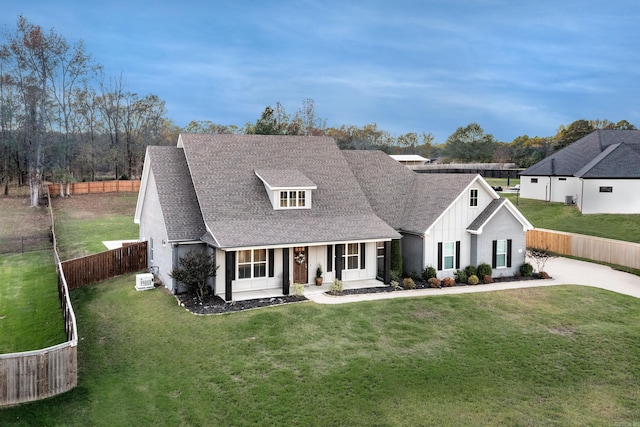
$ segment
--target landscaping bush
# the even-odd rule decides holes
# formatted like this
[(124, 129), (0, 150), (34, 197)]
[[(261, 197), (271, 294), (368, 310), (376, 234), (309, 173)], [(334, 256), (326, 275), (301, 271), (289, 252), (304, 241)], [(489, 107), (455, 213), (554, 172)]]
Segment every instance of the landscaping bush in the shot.
[(492, 274), (492, 266), (487, 263), (481, 263), (477, 268), (477, 270), (476, 275), (479, 277), (483, 277), (488, 275), (491, 276)]
[(398, 280), (401, 276), (403, 271), (403, 264), (402, 257), (400, 240), (392, 240), (391, 243), (391, 267), (390, 265), (392, 271), (398, 271)]
[(437, 276), (437, 272), (435, 268), (432, 266), (427, 266), (422, 272), (422, 276), (423, 280), (428, 281), (430, 280), (428, 279), (434, 278)]
[(476, 267), (471, 265), (469, 265), (465, 267), (464, 271), (467, 277), (467, 278), (473, 275), (475, 275), (477, 274)]
[(404, 278), (402, 282), (402, 287), (405, 289), (415, 289), (415, 283), (413, 279), (409, 277), (405, 278)]
[(394, 270), (392, 269), (390, 273), (390, 280), (393, 281), (400, 282), (401, 278), (401, 272), (398, 270)]
[(531, 276), (533, 273), (533, 268), (531, 264), (526, 262), (519, 267), (519, 271), (522, 276), (527, 277)]
[(329, 291), (332, 292), (338, 293), (343, 291), (343, 284), (341, 280), (339, 279), (334, 279), (331, 285), (330, 286)]
[(414, 271), (410, 272), (408, 275), (409, 279), (410, 277), (413, 281), (417, 281), (419, 278), (418, 274)]
[(491, 275), (485, 275), (483, 278), (483, 283), (486, 284), (493, 283), (493, 280)]
[(550, 277), (548, 273), (544, 271), (540, 271), (538, 274), (538, 276), (542, 279), (549, 279), (549, 277)]
[(441, 280), (436, 277), (433, 277), (428, 279), (428, 282), (431, 288), (440, 288), (441, 284)]
[(466, 284), (468, 279), (468, 276), (464, 270), (457, 270), (455, 273), (456, 281), (457, 283), (462, 284)]
[(184, 284), (187, 288), (187, 292), (196, 296), (201, 302), (208, 290), (208, 279), (215, 276), (218, 267), (215, 263), (215, 258), (205, 252), (195, 251), (192, 250), (179, 259), (179, 267), (172, 270), (169, 274), (169, 276)]
[(477, 285), (479, 282), (479, 278), (474, 274), (475, 275), (470, 275), (468, 278), (468, 284), (473, 285)]
[(395, 290), (399, 287), (399, 282), (396, 280), (392, 280), (390, 283), (391, 287)]
[(442, 286), (447, 287), (452, 287), (454, 286), (456, 281), (455, 280), (453, 277), (446, 277), (442, 279)]
[(304, 285), (299, 283), (294, 283), (292, 286), (292, 291), (293, 295), (298, 296), (303, 296), (304, 292)]

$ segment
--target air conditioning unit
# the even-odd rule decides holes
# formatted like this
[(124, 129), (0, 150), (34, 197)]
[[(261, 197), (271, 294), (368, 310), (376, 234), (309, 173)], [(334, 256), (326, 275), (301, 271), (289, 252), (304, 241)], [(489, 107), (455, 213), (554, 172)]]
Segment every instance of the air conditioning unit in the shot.
[(154, 289), (154, 285), (153, 274), (149, 273), (142, 274), (136, 274), (136, 283), (135, 287), (137, 291), (141, 291), (145, 290)]

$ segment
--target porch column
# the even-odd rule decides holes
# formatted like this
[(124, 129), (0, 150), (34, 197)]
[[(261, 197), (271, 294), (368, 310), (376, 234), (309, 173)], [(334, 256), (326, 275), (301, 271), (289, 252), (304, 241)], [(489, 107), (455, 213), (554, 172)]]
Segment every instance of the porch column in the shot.
[(282, 257), (283, 261), (282, 270), (283, 270), (282, 277), (282, 291), (284, 295), (289, 295), (290, 292), (289, 287), (290, 286), (289, 279), (289, 248), (283, 248), (282, 251), (283, 252)]
[(340, 244), (339, 244), (335, 246), (335, 278), (339, 280), (342, 280), (343, 261), (343, 251), (344, 245)]
[(384, 261), (383, 284), (390, 284), (391, 262), (391, 241), (385, 241), (384, 244)]
[(225, 301), (232, 301), (232, 282), (235, 278), (235, 267), (236, 251), (229, 251), (225, 253)]

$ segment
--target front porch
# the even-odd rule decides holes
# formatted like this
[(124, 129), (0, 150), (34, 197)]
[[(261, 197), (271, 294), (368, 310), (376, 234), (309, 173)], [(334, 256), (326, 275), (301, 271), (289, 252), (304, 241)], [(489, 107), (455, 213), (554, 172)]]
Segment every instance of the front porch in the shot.
[[(254, 299), (271, 298), (283, 296), (282, 289), (276, 288), (272, 289), (240, 291), (233, 292), (233, 301), (241, 301)], [(387, 286), (381, 281), (374, 279), (369, 279), (367, 280), (343, 281), (343, 289), (357, 289), (373, 287), (382, 287)], [(330, 291), (329, 290), (331, 282), (327, 283), (325, 282), (320, 287), (312, 283), (303, 285), (305, 285), (304, 296), (319, 294)]]

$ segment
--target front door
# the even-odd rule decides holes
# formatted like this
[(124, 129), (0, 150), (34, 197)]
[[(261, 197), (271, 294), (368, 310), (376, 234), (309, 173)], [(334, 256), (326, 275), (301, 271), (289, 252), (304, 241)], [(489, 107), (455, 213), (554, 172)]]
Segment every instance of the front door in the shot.
[(293, 282), (296, 283), (304, 284), (308, 283), (308, 274), (307, 251), (307, 247), (294, 247), (293, 252)]

